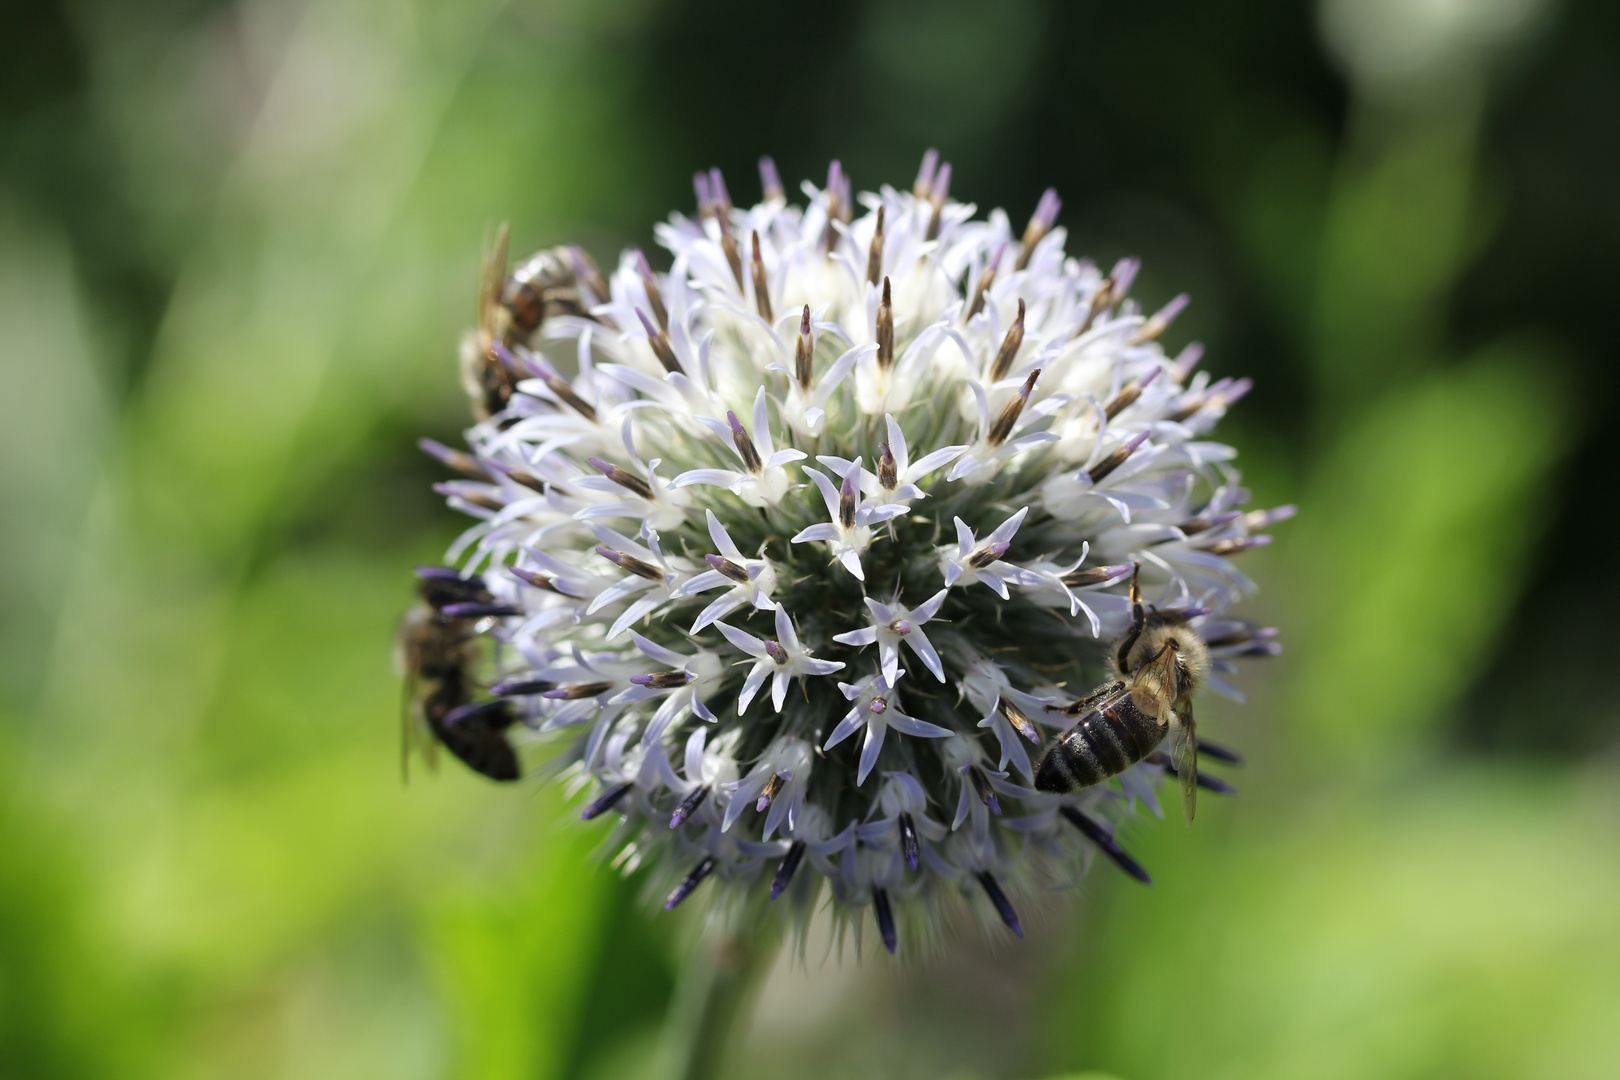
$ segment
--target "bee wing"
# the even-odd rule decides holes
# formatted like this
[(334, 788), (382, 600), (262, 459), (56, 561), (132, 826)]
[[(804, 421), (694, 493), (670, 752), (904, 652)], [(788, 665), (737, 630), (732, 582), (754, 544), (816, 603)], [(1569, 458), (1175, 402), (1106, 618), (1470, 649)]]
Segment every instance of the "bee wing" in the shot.
[(494, 244), (486, 254), (482, 269), (479, 300), (479, 326), (487, 332), (493, 333), (495, 314), (506, 273), (509, 239), (509, 224), (504, 222), (498, 228)]
[(407, 675), (403, 685), (400, 715), (401, 774), (403, 783), (408, 784), (410, 777), (410, 761), (413, 753), (419, 752), (430, 771), (436, 771), (438, 742), (432, 736), (420, 714), (420, 703), (418, 693), (420, 678), (415, 672), (411, 670)]
[(1171, 755), (1180, 783), (1184, 813), (1189, 824), (1194, 820), (1196, 805), (1197, 779), (1197, 748), (1195, 718), (1192, 704), (1189, 698), (1183, 701), (1181, 710), (1170, 712), (1170, 729), (1169, 740)]

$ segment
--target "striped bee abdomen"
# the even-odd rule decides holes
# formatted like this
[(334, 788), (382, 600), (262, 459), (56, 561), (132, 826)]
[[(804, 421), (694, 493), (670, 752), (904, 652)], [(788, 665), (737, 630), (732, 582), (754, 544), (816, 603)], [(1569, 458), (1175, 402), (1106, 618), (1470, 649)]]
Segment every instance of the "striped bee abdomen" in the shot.
[(1040, 761), (1035, 778), (1035, 787), (1044, 792), (1063, 793), (1100, 783), (1150, 754), (1168, 734), (1168, 721), (1161, 723), (1143, 713), (1128, 693), (1119, 699), (1088, 712), (1073, 726), (1062, 734)]

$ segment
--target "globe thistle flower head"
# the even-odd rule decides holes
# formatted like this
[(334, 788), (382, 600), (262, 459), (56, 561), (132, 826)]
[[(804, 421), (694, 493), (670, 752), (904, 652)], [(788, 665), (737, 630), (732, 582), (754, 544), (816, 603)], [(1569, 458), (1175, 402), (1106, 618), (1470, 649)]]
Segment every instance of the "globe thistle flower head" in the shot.
[[(1134, 625), (1130, 589), (1140, 583), (1153, 619), (1173, 618), (1207, 643), (1214, 667), (1206, 685), (1229, 694), (1233, 658), (1276, 652), (1275, 636), (1229, 614), (1252, 586), (1233, 560), (1291, 511), (1247, 512), (1232, 449), (1205, 437), (1249, 383), (1198, 373), (1196, 345), (1171, 359), (1159, 344), (1186, 297), (1146, 313), (1131, 296), (1135, 260), (1103, 270), (1065, 253), (1057, 195), (1049, 189), (1020, 233), (999, 209), (984, 218), (951, 196), (951, 167), (930, 150), (911, 189), (855, 194), (838, 162), (792, 206), (770, 159), (761, 160), (762, 201), (739, 208), (717, 169), (694, 177), (698, 211), (657, 226), (669, 271), (631, 251), (605, 276), (576, 247), (543, 252), (506, 275), (503, 238), (486, 274), (481, 326), (463, 344), (463, 372), (477, 418), (464, 451), (424, 442), (424, 448), (462, 477), (438, 487), (474, 523), (429, 577), (416, 624), (496, 642), (489, 696), (508, 723), (482, 737), (553, 745), (552, 769), (582, 793), (582, 817), (614, 820), (607, 846), (617, 867), (646, 870), (666, 908), (700, 897), (736, 913), (780, 909), (802, 927), (824, 892), (845, 925), (895, 951), (902, 936), (926, 940), (961, 897), (986, 921), (1022, 935), (1019, 908), (1039, 889), (1072, 883), (1098, 850), (1141, 881), (1148, 876), (1115, 842), (1115, 825), (1139, 804), (1158, 814), (1156, 788), (1176, 762), (1145, 746), (1105, 783), (1060, 794), (1033, 787), (1041, 751), (1080, 714), (1076, 703), (1109, 677), (1112, 645)], [(474, 678), (433, 669), (417, 716), (452, 753), (483, 705)]]

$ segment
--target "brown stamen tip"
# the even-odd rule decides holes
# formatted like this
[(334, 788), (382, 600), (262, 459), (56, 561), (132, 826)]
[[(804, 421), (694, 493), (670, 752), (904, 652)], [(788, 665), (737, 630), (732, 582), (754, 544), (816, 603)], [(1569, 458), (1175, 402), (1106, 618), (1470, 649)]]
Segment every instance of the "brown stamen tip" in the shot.
[(742, 263), (735, 239), (728, 228), (721, 233), (721, 246), (728, 264), (733, 274), (739, 292), (744, 289), (744, 276)]
[(667, 332), (662, 328), (655, 326), (644, 313), (637, 309), (637, 314), (646, 332), (648, 343), (655, 355), (667, 372), (673, 373), (680, 372), (682, 368), (674, 352)]
[(887, 369), (894, 363), (894, 331), (890, 279), (884, 276), (882, 284), (882, 293), (876, 316), (875, 339), (878, 347), (877, 362), (880, 368)]
[(1030, 374), (1013, 398), (1008, 401), (1001, 414), (987, 436), (987, 443), (993, 447), (1000, 446), (1008, 436), (1026, 404), (1041, 373), (1041, 369), (1035, 369)]
[(1005, 716), (1018, 733), (1036, 745), (1040, 745), (1041, 739), (1038, 731), (1025, 713), (1004, 697), (1001, 700), (1001, 707)]
[(661, 296), (661, 292), (645, 255), (638, 251), (636, 256), (638, 274), (642, 282), (649, 306), (659, 327), (667, 333), (669, 323), (667, 310)]
[(1111, 305), (1115, 286), (1115, 279), (1111, 274), (1099, 287), (1092, 297), (1090, 303), (1088, 313), (1076, 332), (1076, 337), (1084, 334), (1090, 329), (1097, 317), (1103, 310)]
[(773, 773), (764, 786), (756, 802), (756, 812), (762, 812), (768, 808), (785, 783), (783, 776), (779, 773)]
[(1156, 369), (1144, 379), (1134, 379), (1125, 384), (1121, 389), (1119, 394), (1105, 407), (1105, 414), (1107, 419), (1112, 420), (1121, 412), (1139, 399), (1144, 388), (1156, 378), (1160, 369)]
[(898, 469), (896, 460), (890, 446), (887, 442), (882, 442), (881, 447), (882, 452), (880, 457), (878, 475), (880, 488), (891, 491), (898, 487)]
[(993, 813), (999, 816), (1001, 812), (999, 801), (985, 773), (976, 765), (971, 765), (968, 771), (969, 778), (977, 796)]
[(1025, 333), (1025, 321), (1026, 307), (1024, 301), (1021, 297), (1018, 301), (1018, 314), (1006, 334), (991, 368), (990, 379), (992, 383), (1004, 378), (1011, 367), (1021, 346)]
[(749, 578), (745, 568), (717, 554), (709, 554), (704, 557), (709, 565), (725, 577), (737, 583), (742, 584), (748, 582)]
[(756, 309), (761, 317), (768, 323), (773, 323), (773, 314), (769, 294), (765, 269), (761, 256), (759, 235), (756, 230), (752, 235), (751, 277), (755, 293)]
[(885, 210), (881, 205), (878, 209), (874, 234), (870, 242), (866, 277), (870, 284), (877, 285), (881, 278), (881, 268), (885, 241), (884, 234)]
[(631, 573), (652, 581), (662, 583), (665, 576), (660, 568), (626, 553), (599, 546), (594, 551), (600, 556)]
[(986, 292), (995, 279), (1001, 258), (1005, 250), (1004, 245), (985, 266), (978, 279), (969, 305), (963, 317), (964, 326), (983, 309)]
[(805, 304), (795, 347), (795, 377), (801, 389), (808, 392), (813, 380), (813, 357), (815, 344), (811, 324), (811, 314), (809, 306)]
[(742, 425), (734, 412), (728, 411), (727, 416), (734, 444), (746, 468), (750, 473), (757, 474), (763, 470), (763, 462), (751, 437)]
[(615, 483), (644, 499), (651, 500), (655, 497), (651, 487), (645, 480), (617, 466), (593, 457), (587, 461)]

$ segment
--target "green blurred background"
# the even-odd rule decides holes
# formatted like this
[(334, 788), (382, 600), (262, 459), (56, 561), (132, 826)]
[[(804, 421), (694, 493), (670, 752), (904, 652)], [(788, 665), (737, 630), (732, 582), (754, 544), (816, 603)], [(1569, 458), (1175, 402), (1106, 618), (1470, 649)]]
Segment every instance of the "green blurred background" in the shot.
[(33, 1078), (614, 1078), (652, 1075), (686, 925), (643, 910), (629, 884), (591, 864), (593, 842), (552, 790), (495, 788), (455, 767), (401, 788), (390, 642), (415, 562), (434, 561), (456, 529), (413, 438), (454, 438), (465, 417), (451, 357), (473, 301), (480, 242), (510, 218), (518, 250), (578, 239), (605, 262), (690, 198), (691, 171), (719, 164), (740, 200), (756, 197), (755, 157), (772, 152), (792, 185), (840, 156), (858, 188), (907, 181), (930, 144), (955, 163), (954, 193), (1023, 218), (1048, 183), (1061, 189), (1072, 252), (1145, 258), (1138, 295), (1151, 307), (1185, 288), (1196, 298), (1171, 340), (1205, 339), (1215, 373), (1255, 375), (1259, 388), (1224, 425), (1261, 503), (1298, 501), (1304, 513), (1247, 567), (1265, 586), (1254, 610), (1284, 628), (1287, 655), (1244, 676), (1249, 705), (1209, 704), (1205, 726), (1249, 752), (1238, 799), (1207, 804), (1195, 830), (1143, 820), (1128, 842), (1157, 878), (1148, 890), (1099, 865), (1078, 897), (1053, 897), (1021, 944), (961, 930), (943, 957), (774, 970), (729, 1061), (736, 1077), (1037, 1077), (1091, 1069), (1122, 1078), (1620, 1077), (1620, 722), (1615, 693), (1617, 386), (1612, 330), (1620, 247), (1620, 10), (1608, 0), (1235, 0), (1225, 4), (852, 1), (790, 8), (706, 0), (147, 0), (36, 0), (5, 5), (0, 39), (0, 1074)]

